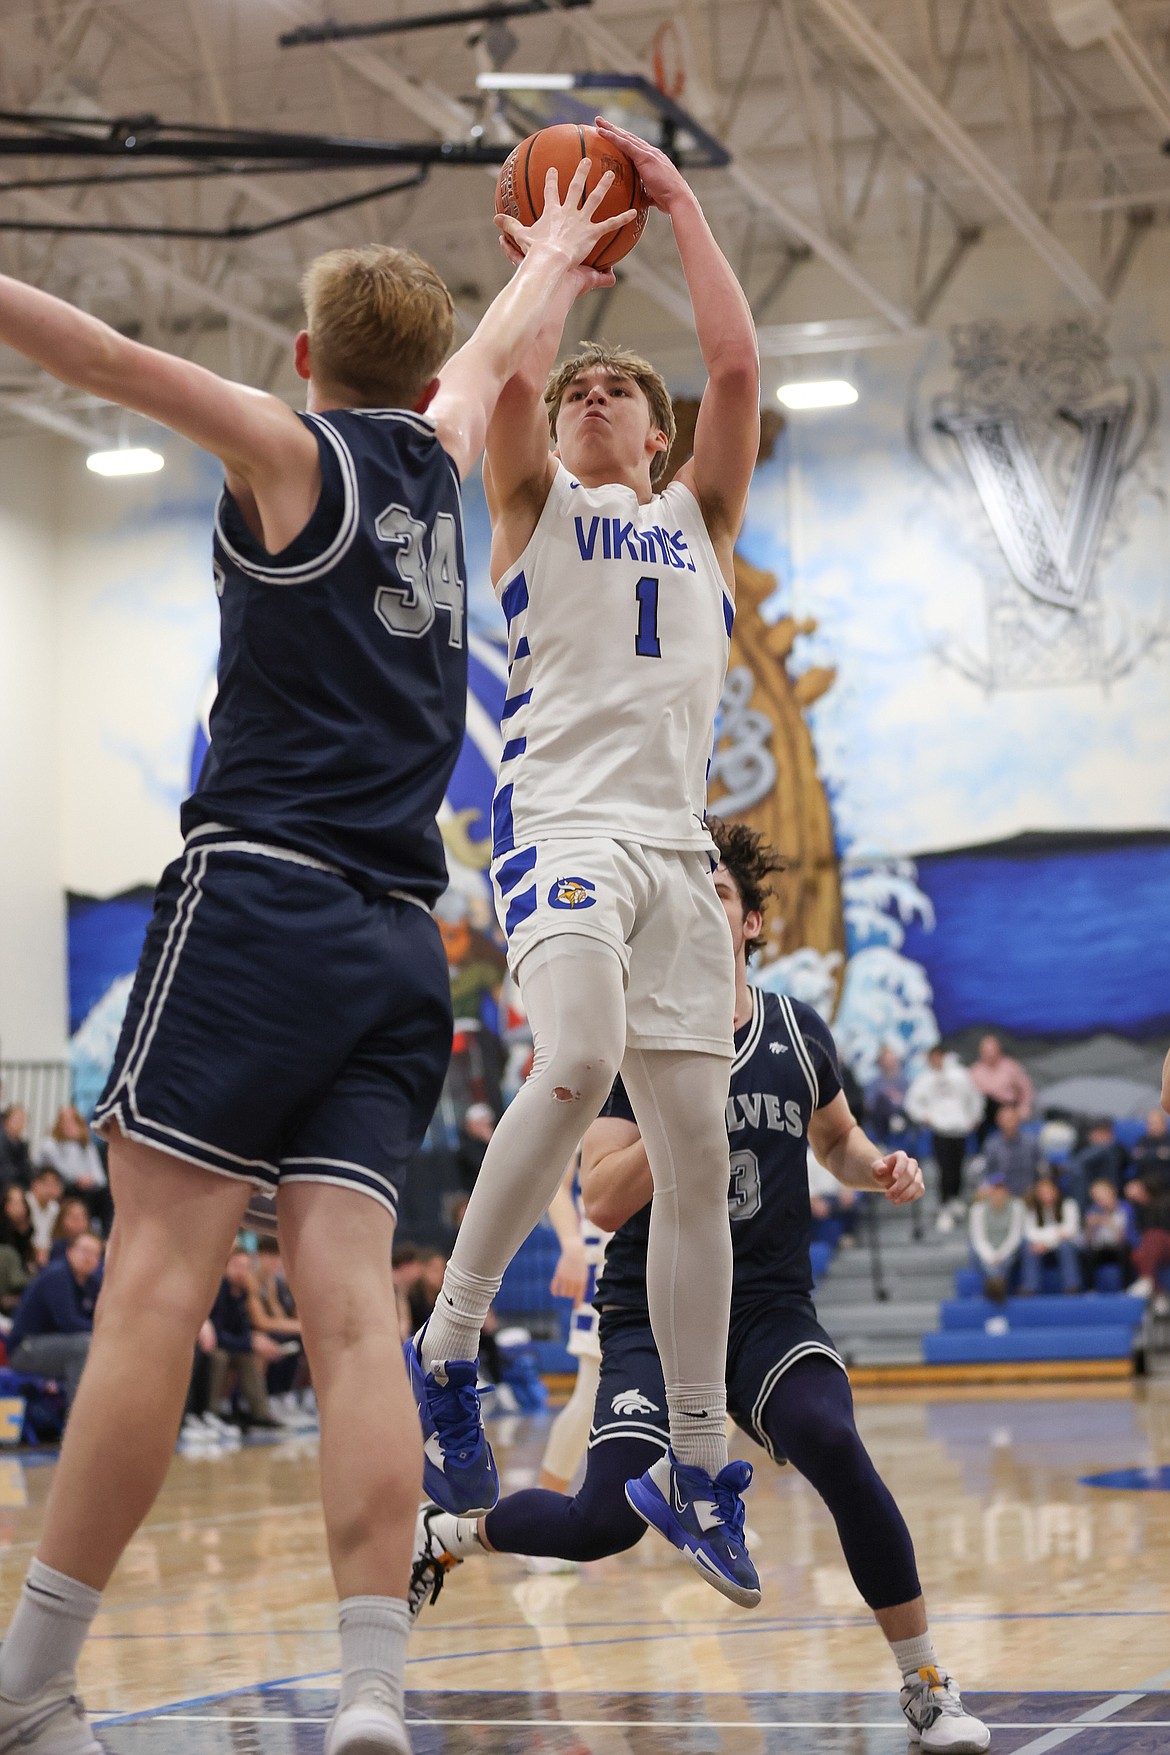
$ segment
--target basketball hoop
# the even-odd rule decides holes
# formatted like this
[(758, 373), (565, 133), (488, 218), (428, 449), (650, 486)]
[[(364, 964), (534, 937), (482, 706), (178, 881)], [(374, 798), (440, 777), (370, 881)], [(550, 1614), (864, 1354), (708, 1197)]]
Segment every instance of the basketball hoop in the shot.
[(651, 64), (654, 83), (658, 90), (673, 101), (680, 100), (686, 88), (686, 49), (682, 34), (674, 21), (666, 21), (658, 28), (652, 40)]

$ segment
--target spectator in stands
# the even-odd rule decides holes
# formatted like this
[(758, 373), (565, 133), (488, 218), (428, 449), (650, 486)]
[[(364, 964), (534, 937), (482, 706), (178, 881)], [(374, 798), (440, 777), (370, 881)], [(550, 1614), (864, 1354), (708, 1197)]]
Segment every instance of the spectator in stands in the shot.
[(53, 1233), (64, 1189), (62, 1177), (57, 1169), (46, 1165), (36, 1169), (28, 1192), (27, 1201), (32, 1230), (32, 1239), (38, 1264), (43, 1266), (48, 1261), (53, 1238)]
[(27, 1276), (34, 1274), (40, 1265), (37, 1255), (28, 1194), (17, 1185), (11, 1185), (4, 1191), (3, 1206), (0, 1210), (0, 1243), (13, 1249), (18, 1256)]
[(940, 1207), (936, 1228), (949, 1233), (966, 1206), (961, 1193), (967, 1138), (983, 1116), (984, 1101), (958, 1057), (937, 1044), (928, 1051), (927, 1066), (918, 1073), (906, 1092), (906, 1112), (914, 1122), (931, 1129), (933, 1155), (938, 1165)]
[(1084, 1212), (1082, 1246), (1086, 1287), (1094, 1288), (1098, 1268), (1108, 1264), (1117, 1265), (1124, 1287), (1132, 1279), (1131, 1254), (1137, 1239), (1136, 1223), (1130, 1201), (1120, 1198), (1116, 1187), (1109, 1177), (1102, 1177), (1090, 1186), (1088, 1204)]
[(1023, 1198), (1030, 1192), (1038, 1176), (1048, 1172), (1036, 1138), (1021, 1133), (1021, 1114), (1012, 1104), (1004, 1104), (997, 1112), (998, 1131), (987, 1141), (985, 1153), (985, 1171), (988, 1176), (1002, 1175), (1012, 1195)]
[(16, 1102), (0, 1112), (0, 1185), (5, 1186), (14, 1182), (26, 1188), (32, 1178), (33, 1166), (26, 1135), (27, 1125), (27, 1112), (23, 1105)]
[(810, 1208), (814, 1222), (813, 1240), (828, 1241), (846, 1248), (855, 1247), (855, 1233), (860, 1213), (857, 1191), (843, 1186), (833, 1175), (818, 1162), (810, 1150), (807, 1154), (807, 1162), (810, 1197)]
[(226, 1398), (233, 1372), (250, 1412), (249, 1426), (275, 1430), (280, 1424), (271, 1413), (264, 1378), (267, 1365), (281, 1356), (279, 1345), (267, 1334), (254, 1332), (249, 1314), (254, 1287), (250, 1256), (247, 1251), (239, 1247), (232, 1252), (225, 1267), (224, 1276), (209, 1318), (215, 1331), (215, 1349), (212, 1354), (209, 1397), (212, 1411), (218, 1414)]
[(1145, 1135), (1135, 1144), (1132, 1153), (1132, 1169), (1134, 1176), (1140, 1177), (1146, 1169), (1154, 1166), (1170, 1170), (1170, 1125), (1164, 1112), (1159, 1107), (1148, 1112)]
[(465, 1190), (470, 1191), (476, 1181), (484, 1156), (497, 1124), (496, 1114), (487, 1102), (476, 1102), (469, 1105), (460, 1126), (456, 1158), (460, 1179)]
[(1062, 1197), (1054, 1180), (1046, 1174), (1037, 1179), (1025, 1200), (1024, 1249), (1021, 1259), (1021, 1295), (1033, 1295), (1041, 1290), (1043, 1268), (1050, 1265), (1058, 1268), (1062, 1291), (1068, 1295), (1082, 1291), (1080, 1260), (1078, 1247), (1081, 1232), (1080, 1213), (1076, 1202), (1070, 1197)]
[(1135, 1147), (1134, 1158), (1141, 1164), (1138, 1173), (1125, 1187), (1126, 1198), (1132, 1203), (1139, 1233), (1138, 1241), (1133, 1251), (1133, 1261), (1138, 1277), (1130, 1288), (1131, 1292), (1142, 1297), (1156, 1296), (1156, 1308), (1170, 1307), (1170, 1303), (1158, 1289), (1158, 1277), (1161, 1271), (1170, 1266), (1170, 1163), (1163, 1158), (1158, 1148), (1156, 1126), (1153, 1111), (1147, 1123), (1147, 1134), (1139, 1146), (1151, 1148), (1139, 1154), (1139, 1148)]
[(969, 1213), (969, 1238), (971, 1250), (971, 1265), (982, 1275), (984, 1296), (995, 1302), (1003, 1302), (1018, 1277), (1024, 1233), (1025, 1214), (1023, 1202), (1012, 1194), (1003, 1175), (993, 1173), (984, 1178)]
[(7, 1320), (13, 1315), (29, 1282), (29, 1275), (19, 1255), (11, 1245), (0, 1243), (0, 1328), (6, 1331), (10, 1326)]
[(112, 1213), (106, 1173), (101, 1154), (84, 1120), (74, 1105), (60, 1107), (51, 1135), (40, 1142), (35, 1153), (37, 1167), (52, 1167), (58, 1171), (66, 1188), (85, 1197), (92, 1216), (100, 1221), (103, 1230), (108, 1229)]
[(92, 1338), (94, 1312), (100, 1290), (103, 1247), (100, 1240), (88, 1232), (75, 1239), (63, 1259), (49, 1266), (31, 1282), (18, 1304), (8, 1339), (9, 1363), (14, 1370), (59, 1381), (65, 1394), (67, 1408), (72, 1406)]
[(254, 1332), (266, 1334), (276, 1342), (282, 1355), (268, 1365), (266, 1382), (270, 1397), (286, 1398), (294, 1391), (303, 1362), (302, 1330), (291, 1291), (284, 1275), (279, 1243), (276, 1237), (264, 1235), (258, 1239), (256, 1253), (252, 1261), (253, 1291), (249, 1312)]
[(65, 1195), (61, 1201), (53, 1229), (49, 1260), (53, 1262), (60, 1260), (77, 1237), (93, 1230), (88, 1204), (80, 1195)]
[(971, 1078), (984, 1100), (984, 1115), (977, 1131), (978, 1143), (981, 1149), (997, 1122), (997, 1113), (1006, 1104), (1016, 1109), (1022, 1121), (1031, 1115), (1034, 1095), (1032, 1084), (1021, 1064), (1004, 1054), (998, 1038), (989, 1034), (981, 1038), (977, 1060), (969, 1069)]
[(433, 1311), (441, 1288), (446, 1267), (446, 1257), (441, 1251), (433, 1249), (420, 1249), (417, 1254), (417, 1272), (408, 1288), (407, 1294), (411, 1324), (410, 1333), (417, 1333)]
[(907, 1081), (899, 1054), (891, 1044), (885, 1044), (878, 1053), (878, 1073), (864, 1088), (864, 1116), (871, 1135), (879, 1143), (889, 1146), (905, 1133), (909, 1124), (905, 1108)]
[(1083, 1211), (1087, 1203), (1090, 1189), (1095, 1182), (1108, 1180), (1119, 1194), (1129, 1177), (1130, 1160), (1125, 1148), (1115, 1137), (1114, 1124), (1109, 1117), (1100, 1117), (1090, 1123), (1085, 1143), (1072, 1156), (1060, 1177), (1060, 1185), (1063, 1192), (1075, 1199)]

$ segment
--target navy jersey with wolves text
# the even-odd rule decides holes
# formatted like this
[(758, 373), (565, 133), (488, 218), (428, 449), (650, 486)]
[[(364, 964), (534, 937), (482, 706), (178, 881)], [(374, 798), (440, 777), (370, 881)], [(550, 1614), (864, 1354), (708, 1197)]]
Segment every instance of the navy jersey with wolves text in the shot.
[(211, 742), (196, 789), (182, 809), (185, 834), (213, 824), (245, 831), (336, 866), (366, 891), (403, 890), (432, 903), (447, 885), (445, 860), (436, 818), (462, 742), (467, 686), (465, 571), (459, 479), (429, 422), (407, 411), (346, 409), (302, 417), (319, 444), (321, 495), (307, 526), (282, 552), (271, 556), (250, 532), (226, 488), (217, 510), (213, 564), (222, 617), (218, 691), (210, 722)]
[[(732, 1321), (747, 1308), (779, 1295), (812, 1291), (809, 1251), (812, 1230), (807, 1163), (807, 1134), (812, 1113), (832, 1101), (842, 1088), (836, 1050), (828, 1027), (809, 1005), (752, 987), (753, 1014), (737, 1033), (726, 1114), (731, 1166), (729, 1205), (733, 1250)], [(611, 1240), (595, 1302), (597, 1306), (646, 1309), (646, 1266), (651, 1206), (649, 1202), (618, 1229)], [(604, 1117), (635, 1121), (628, 1097), (619, 1078), (601, 1112)]]

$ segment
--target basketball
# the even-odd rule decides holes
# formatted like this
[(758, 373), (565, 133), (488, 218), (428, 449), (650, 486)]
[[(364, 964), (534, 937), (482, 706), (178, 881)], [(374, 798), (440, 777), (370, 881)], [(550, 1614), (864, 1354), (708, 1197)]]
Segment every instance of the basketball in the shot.
[(601, 221), (634, 207), (638, 217), (607, 238), (589, 260), (590, 267), (607, 269), (630, 252), (642, 235), (650, 205), (637, 171), (629, 157), (592, 127), (561, 123), (540, 130), (516, 145), (500, 171), (496, 189), (496, 213), (511, 215), (527, 226), (540, 216), (543, 206), (543, 193), (548, 170), (555, 167), (562, 199), (577, 166), (585, 156), (592, 161), (586, 188), (590, 192), (607, 171), (613, 171), (615, 181), (593, 218)]

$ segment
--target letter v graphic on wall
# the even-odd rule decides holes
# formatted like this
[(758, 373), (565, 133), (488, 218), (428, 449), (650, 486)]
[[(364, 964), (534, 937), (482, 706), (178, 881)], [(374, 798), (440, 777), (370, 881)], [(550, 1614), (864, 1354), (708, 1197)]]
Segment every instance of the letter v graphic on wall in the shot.
[(1133, 413), (1132, 393), (1082, 408), (1061, 410), (1062, 416), (1081, 430), (1081, 446), (1063, 509), (1059, 512), (1018, 414), (986, 411), (939, 417), (936, 425), (959, 443), (982, 503), (1017, 583), (1041, 601), (1073, 610), (1080, 608), (1089, 587), (1104, 528), (1124, 460), (1124, 448)]

